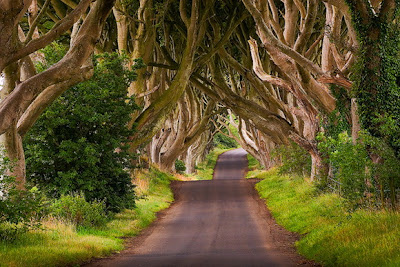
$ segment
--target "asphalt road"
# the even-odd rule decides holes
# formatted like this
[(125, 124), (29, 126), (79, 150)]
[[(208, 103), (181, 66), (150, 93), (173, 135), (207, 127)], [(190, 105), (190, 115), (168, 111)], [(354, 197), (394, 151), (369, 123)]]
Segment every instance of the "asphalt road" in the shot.
[(243, 178), (247, 167), (246, 152), (240, 148), (225, 153), (220, 156), (215, 171), (214, 179), (210, 181), (204, 181), (182, 182), (177, 193), (177, 201), (156, 224), (148, 235), (142, 240), (140, 245), (108, 261), (101, 261), (91, 266), (144, 266), (148, 267), (159, 266), (294, 266), (292, 262), (271, 245), (270, 229), (260, 206), (255, 198), (255, 191), (250, 183)]

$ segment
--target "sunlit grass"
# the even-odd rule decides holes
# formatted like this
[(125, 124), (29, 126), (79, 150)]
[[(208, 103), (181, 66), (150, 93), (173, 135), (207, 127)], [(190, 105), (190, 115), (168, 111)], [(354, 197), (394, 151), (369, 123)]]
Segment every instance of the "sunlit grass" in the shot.
[(346, 210), (346, 206), (340, 197), (334, 194), (318, 194), (316, 188), (303, 179), (277, 175), (277, 170), (259, 174), (257, 178), (266, 178), (256, 185), (261, 197), (266, 199), (269, 208), (279, 224), (283, 225), (286, 229), (303, 234), (302, 239), (296, 244), (300, 253), (327, 266), (400, 266), (400, 218), (400, 214), (381, 211), (360, 210), (350, 213)]
[(248, 166), (249, 171), (257, 171), (261, 169), (262, 169), (262, 167), (259, 161), (250, 154), (247, 154)]
[(264, 172), (263, 167), (258, 160), (254, 158), (251, 154), (247, 154), (248, 166), (248, 172), (247, 172), (245, 177), (246, 179), (250, 179), (257, 178), (257, 176)]
[(28, 232), (20, 235), (17, 240), (12, 243), (0, 243), (0, 266), (50, 266), (71, 264), (75, 264), (89, 259), (94, 256), (103, 256), (108, 255), (113, 251), (123, 249), (122, 240), (92, 235), (79, 235), (76, 230), (75, 227), (59, 220), (52, 218), (42, 224), (45, 230), (37, 230)]
[(142, 198), (137, 201), (135, 209), (127, 210), (115, 215), (115, 218), (102, 227), (92, 228), (81, 228), (77, 229), (72, 225), (51, 217), (46, 219), (43, 223), (43, 230), (34, 230), (19, 235), (17, 239), (12, 243), (6, 242), (0, 242), (0, 266), (70, 266), (85, 262), (94, 257), (102, 257), (123, 249), (123, 240), (118, 237), (132, 236), (136, 235), (153, 221), (156, 217), (155, 213), (168, 207), (173, 200), (173, 195), (169, 186), (170, 180), (175, 178), (152, 168), (150, 171), (140, 174), (137, 179), (138, 185), (138, 195)]

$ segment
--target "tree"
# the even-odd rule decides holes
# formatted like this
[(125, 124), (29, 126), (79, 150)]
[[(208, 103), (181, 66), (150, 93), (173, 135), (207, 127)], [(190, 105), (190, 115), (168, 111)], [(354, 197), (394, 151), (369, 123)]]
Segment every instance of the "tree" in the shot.
[(372, 5), (366, 3), (361, 1), (346, 1), (349, 7), (352, 15), (353, 24), (359, 40), (360, 47), (356, 65), (356, 70), (353, 78), (355, 82), (353, 89), (359, 105), (360, 120), (364, 129), (365, 129), (374, 136), (384, 139), (396, 152), (398, 158), (400, 158), (400, 98), (399, 94), (400, 86), (400, 57), (398, 52), (400, 48), (400, 30), (399, 26), (400, 10), (400, 4), (394, 0), (382, 0), (378, 1), (371, 1)]
[(399, 53), (400, 45), (400, 3), (395, 0), (375, 0), (370, 3), (359, 1), (346, 1), (352, 16), (352, 20), (360, 45), (357, 61), (355, 67), (353, 92), (357, 99), (361, 125), (374, 137), (380, 139), (382, 143), (371, 145), (368, 149), (369, 155), (380, 171), (374, 176), (380, 187), (382, 199), (384, 198), (384, 180), (388, 180), (392, 208), (395, 209), (397, 198), (397, 191), (399, 187), (398, 171), (396, 166), (400, 159), (400, 70), (400, 57)]
[[(44, 109), (50, 104), (63, 92), (72, 86), (89, 78), (92, 74), (92, 66), (90, 66), (90, 57), (99, 38), (104, 24), (114, 4), (114, 0), (97, 0), (91, 5), (92, 1), (84, 0), (72, 7), (62, 8), (66, 6), (58, 1), (51, 1), (57, 7), (53, 7), (55, 14), (48, 10), (50, 1), (46, 1), (38, 12), (38, 2), (30, 0), (20, 0), (14, 1), (7, 0), (0, 3), (0, 12), (1, 32), (0, 44), (4, 47), (0, 54), (0, 69), (4, 71), (5, 83), (1, 92), (0, 113), (0, 134), (4, 134), (2, 138), (7, 154), (12, 160), (17, 162), (13, 172), (20, 187), (24, 188), (25, 178), (25, 161), (22, 138), (35, 122)], [(73, 27), (69, 38), (70, 46), (68, 51), (62, 59), (45, 71), (38, 73), (34, 66), (35, 54), (39, 49), (43, 48)], [(40, 23), (45, 14), (52, 17), (55, 22), (46, 24), (51, 26), (49, 30)], [(90, 11), (86, 12), (90, 4)]]
[[(83, 192), (87, 200), (91, 201), (95, 199), (104, 200), (110, 210), (115, 211), (134, 205), (134, 196), (129, 172), (131, 155), (127, 152), (129, 137), (133, 134), (133, 130), (127, 127), (131, 114), (137, 107), (132, 97), (127, 97), (127, 89), (129, 85), (136, 77), (135, 72), (124, 68), (124, 58), (114, 54), (104, 54), (96, 56), (93, 78), (69, 89), (48, 108), (29, 132), (24, 141), (26, 148), (28, 179), (36, 183), (50, 195), (54, 197), (73, 192)], [(141, 65), (137, 63), (134, 70)]]

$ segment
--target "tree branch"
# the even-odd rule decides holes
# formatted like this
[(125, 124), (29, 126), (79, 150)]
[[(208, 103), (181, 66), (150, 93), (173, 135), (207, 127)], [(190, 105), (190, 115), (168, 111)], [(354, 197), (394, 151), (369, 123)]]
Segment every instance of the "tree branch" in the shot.
[(42, 36), (29, 42), (23, 47), (15, 52), (7, 61), (6, 66), (10, 63), (20, 59), (44, 47), (56, 39), (73, 26), (73, 25), (87, 9), (92, 1), (93, 0), (82, 0), (74, 10), (64, 18), (57, 22), (54, 26), (49, 32)]
[(35, 19), (30, 27), (29, 31), (23, 44), (24, 45), (26, 45), (30, 40), (31, 42), (32, 37), (37, 25), (38, 24), (45, 13), (49, 5), (51, 0), (46, 0), (46, 1), (43, 6), (41, 10), (38, 15), (37, 15)]

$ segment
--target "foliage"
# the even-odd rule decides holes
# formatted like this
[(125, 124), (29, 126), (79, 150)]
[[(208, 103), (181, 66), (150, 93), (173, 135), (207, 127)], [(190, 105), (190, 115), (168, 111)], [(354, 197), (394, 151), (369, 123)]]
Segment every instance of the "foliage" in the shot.
[[(365, 132), (360, 132), (360, 138), (357, 142), (353, 144), (351, 137), (348, 136), (347, 132), (343, 132), (336, 138), (326, 136), (321, 132), (317, 138), (319, 142), (318, 147), (322, 153), (324, 153), (330, 164), (332, 169), (331, 180), (334, 182), (330, 184), (344, 197), (352, 202), (360, 204), (363, 202), (372, 202), (376, 204), (385, 204), (385, 199), (391, 198), (391, 204), (394, 208), (396, 191), (400, 186), (400, 182), (395, 178), (400, 176), (400, 162), (396, 157), (394, 152), (382, 139), (374, 137)], [(380, 160), (374, 163), (371, 159), (371, 157), (379, 158)]]
[(279, 174), (285, 174), (300, 175), (305, 176), (311, 172), (311, 158), (308, 152), (295, 143), (291, 141), (290, 145), (282, 145), (275, 149), (271, 154), (272, 157), (281, 161), (281, 165), (279, 167)]
[(257, 159), (252, 156), (252, 155), (248, 153), (246, 157), (247, 157), (248, 163), (248, 168), (249, 170), (253, 170), (262, 169), (263, 167)]
[(217, 146), (223, 149), (236, 148), (238, 147), (238, 143), (234, 139), (227, 136), (221, 133), (218, 133), (214, 135), (214, 137), (213, 142), (215, 146)]
[(77, 226), (82, 226), (86, 227), (93, 226), (97, 226), (101, 225), (105, 223), (107, 218), (105, 209), (106, 209), (104, 202), (99, 201), (95, 200), (91, 202), (86, 201), (84, 196), (81, 192), (80, 194), (63, 195), (59, 199), (55, 200), (51, 207), (51, 211), (52, 215), (56, 216), (69, 222)]
[(181, 160), (180, 161), (179, 159), (175, 161), (175, 168), (176, 172), (181, 173), (183, 173), (186, 169), (185, 163)]
[[(131, 210), (125, 210), (122, 212), (114, 215), (112, 220), (101, 226), (93, 227), (77, 227), (55, 217), (50, 217), (43, 222), (41, 231), (36, 230), (23, 233), (14, 243), (4, 242), (0, 241), (0, 266), (71, 266), (80, 265), (94, 257), (104, 257), (109, 255), (114, 252), (122, 250), (124, 241), (121, 237), (136, 235), (156, 219), (156, 212), (168, 207), (173, 200), (173, 196), (172, 191), (169, 186), (170, 180), (175, 178), (156, 169), (152, 168), (148, 171), (138, 173), (135, 181), (138, 185), (135, 189), (142, 189), (142, 193), (146, 196), (138, 200), (135, 208)], [(145, 188), (141, 187), (139, 181), (144, 181), (151, 186)]]
[(395, 241), (399, 238), (400, 226), (397, 222), (400, 218), (399, 213), (377, 212), (372, 212), (365, 210), (358, 210), (352, 213), (347, 212), (348, 208), (340, 197), (331, 193), (317, 194), (317, 188), (303, 179), (294, 179), (290, 177), (277, 175), (276, 169), (259, 175), (258, 178), (265, 179), (256, 185), (257, 190), (262, 198), (266, 199), (267, 204), (278, 224), (282, 225), (287, 229), (300, 234), (301, 238), (296, 244), (298, 251), (309, 259), (315, 260), (325, 266), (398, 266), (400, 262), (399, 252), (400, 248), (400, 243)]
[(40, 50), (40, 52), (44, 54), (45, 56), (45, 60), (41, 61), (40, 61), (36, 64), (36, 68), (38, 72), (43, 72), (54, 64), (61, 60), (66, 53), (68, 48), (64, 45), (60, 43), (56, 42), (52, 42), (51, 44)]
[[(398, 168), (400, 157), (400, 43), (400, 4), (396, 0), (391, 8), (382, 8), (378, 16), (367, 3), (360, 3), (353, 1), (346, 1), (349, 7), (354, 28), (357, 33), (359, 45), (359, 50), (351, 79), (353, 80), (353, 94), (358, 100), (360, 121), (362, 126), (368, 133), (365, 138), (367, 153), (377, 163), (372, 167), (373, 185), (379, 193), (383, 205), (389, 192), (391, 205), (394, 209), (396, 198), (396, 191), (399, 187), (398, 174)], [(361, 7), (366, 4), (366, 8)]]
[(133, 130), (128, 129), (127, 125), (130, 120), (130, 114), (137, 108), (133, 98), (127, 98), (127, 87), (136, 77), (135, 69), (141, 66), (140, 62), (131, 70), (124, 68), (126, 57), (113, 53), (99, 55), (94, 58), (94, 76), (89, 80), (69, 89), (46, 110), (25, 138), (24, 143), (26, 148), (27, 178), (31, 181), (36, 183), (52, 197), (56, 197), (73, 192), (82, 192), (88, 201), (99, 199), (105, 202), (109, 210), (118, 211), (124, 208), (133, 207), (134, 203), (134, 194), (128, 171), (130, 167), (129, 161), (131, 157), (128, 152), (126, 143)]
[(400, 159), (400, 53), (400, 29), (399, 25), (400, 11), (400, 4), (396, 1), (394, 8), (390, 8), (385, 16), (378, 16), (370, 10), (367, 14), (362, 14), (355, 1), (347, 1), (352, 15), (353, 24), (358, 36), (360, 46), (359, 53), (353, 72), (352, 80), (354, 81), (353, 88), (359, 107), (360, 120), (364, 129), (366, 129), (372, 136), (380, 138), (390, 147), (395, 151), (396, 157)]
[(331, 85), (331, 94), (335, 97), (336, 101), (336, 106), (335, 110), (324, 116), (320, 116), (323, 118), (320, 124), (323, 128), (326, 135), (335, 138), (340, 134), (345, 131), (349, 133), (351, 132), (351, 116), (350, 112), (351, 108), (351, 101), (346, 90), (341, 87), (335, 85)]
[(339, 185), (339, 191), (346, 198), (355, 201), (359, 200), (363, 197), (367, 190), (367, 180), (371, 179), (365, 171), (366, 167), (371, 166), (364, 143), (360, 142), (353, 144), (351, 137), (348, 136), (347, 132), (340, 133), (337, 139), (331, 137), (327, 137), (321, 132), (317, 138), (319, 142), (318, 147), (322, 153), (328, 156), (331, 165), (333, 169), (333, 175), (335, 180)]
[(46, 215), (47, 211), (47, 202), (42, 193), (35, 187), (31, 187), (27, 186), (26, 190), (17, 189), (17, 183), (14, 177), (7, 175), (7, 170), (11, 168), (11, 161), (6, 157), (1, 155), (5, 153), (0, 153), (0, 223), (0, 239), (3, 240), (13, 241), (19, 233), (23, 232), (36, 227), (40, 226), (40, 219)]
[(383, 140), (380, 138), (374, 137), (366, 133), (362, 133), (361, 136), (362, 140), (366, 145), (367, 151), (373, 158), (377, 158), (371, 169), (372, 183), (376, 191), (375, 195), (380, 198), (380, 204), (384, 207), (386, 199), (390, 199), (390, 204), (393, 210), (396, 208), (397, 197), (397, 193), (400, 188), (400, 180), (398, 179), (400, 176), (400, 161), (394, 149)]

